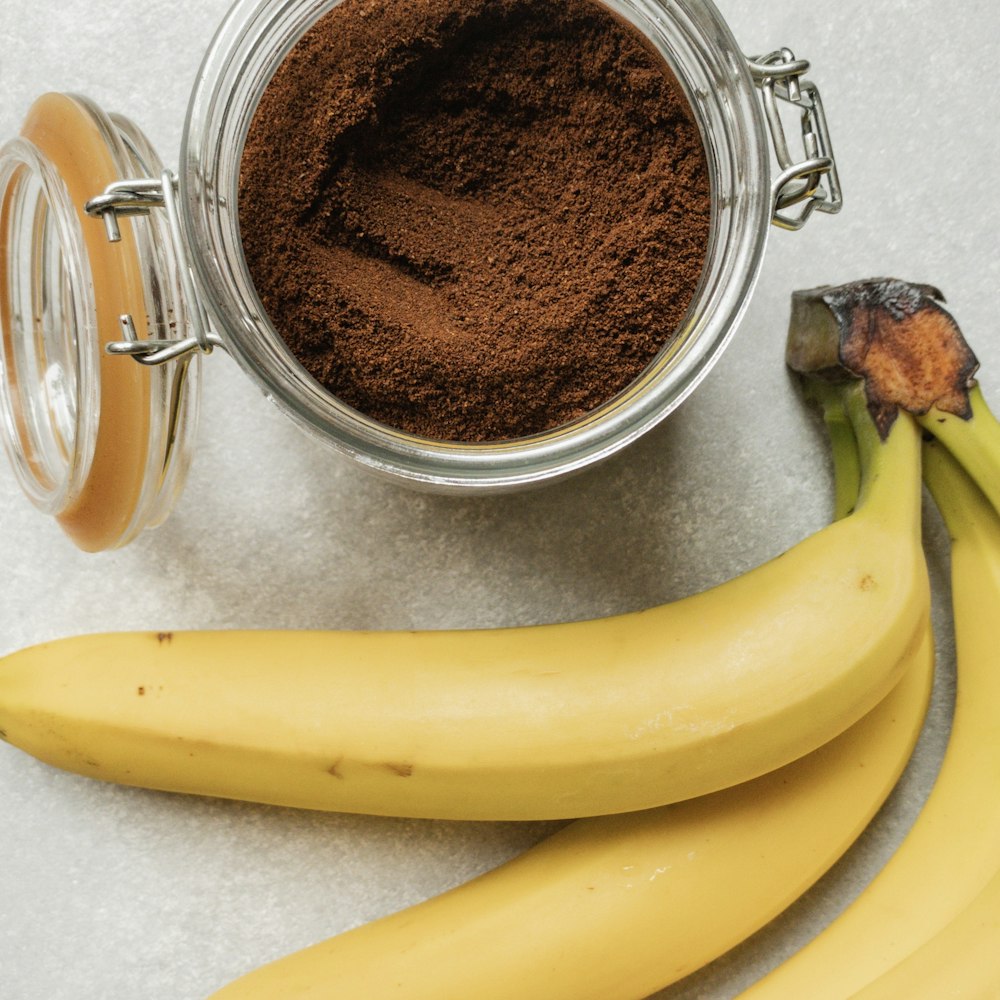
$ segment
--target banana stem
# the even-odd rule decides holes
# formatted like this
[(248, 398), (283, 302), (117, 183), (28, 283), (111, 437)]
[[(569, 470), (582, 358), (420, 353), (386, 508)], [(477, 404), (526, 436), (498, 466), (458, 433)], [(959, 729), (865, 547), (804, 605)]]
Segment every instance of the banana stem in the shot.
[(804, 393), (818, 404), (822, 412), (831, 447), (834, 475), (834, 519), (839, 520), (853, 513), (858, 501), (861, 479), (861, 463), (855, 432), (847, 414), (842, 394), (834, 385), (824, 380), (815, 379), (805, 383)]
[(853, 513), (859, 498), (861, 478), (861, 463), (855, 434), (845, 412), (841, 409), (837, 412), (828, 412), (825, 417), (834, 465), (834, 519), (839, 520)]
[(914, 537), (919, 538), (921, 529), (920, 428), (908, 413), (901, 412), (884, 438), (880, 434), (867, 402), (861, 382), (845, 382), (834, 385), (854, 433), (860, 464), (860, 486), (855, 514), (880, 520), (896, 529), (905, 524)]
[(802, 395), (820, 405), (830, 440), (834, 467), (835, 491), (835, 513), (837, 520), (854, 513), (885, 520), (893, 524), (905, 523), (915, 533), (919, 534), (921, 517), (920, 454), (920, 428), (909, 413), (901, 412), (885, 436), (881, 434), (860, 381), (829, 381), (819, 376), (805, 375)]
[(918, 418), (922, 426), (947, 448), (986, 495), (996, 511), (1000, 512), (1000, 423), (989, 408), (982, 394), (981, 387), (977, 384), (970, 390), (969, 399), (972, 415), (968, 418), (934, 408)]
[[(806, 393), (821, 399), (839, 393), (857, 440), (862, 472), (856, 512), (877, 520), (905, 521), (919, 536), (922, 493), (919, 470), (919, 430), (912, 414), (923, 412), (936, 404), (946, 412), (967, 413), (966, 391), (977, 363), (954, 322), (940, 305), (941, 294), (934, 288), (885, 278), (793, 293), (785, 362), (811, 384)], [(846, 498), (838, 495), (838, 511), (847, 503)]]

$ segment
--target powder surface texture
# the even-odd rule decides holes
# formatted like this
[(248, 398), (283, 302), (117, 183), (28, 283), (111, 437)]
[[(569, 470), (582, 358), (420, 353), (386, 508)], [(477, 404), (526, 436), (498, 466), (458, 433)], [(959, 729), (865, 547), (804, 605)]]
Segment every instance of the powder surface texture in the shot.
[(664, 62), (635, 31), (592, 0), (343, 0), (302, 37), (269, 84), (254, 117), (242, 159), (239, 209), (244, 255), (270, 320), (307, 371), (340, 400), (384, 424), (439, 440), (472, 442), (524, 437), (566, 423), (604, 403), (635, 379), (681, 324), (701, 276), (708, 239), (712, 202), (704, 149), (690, 106)]

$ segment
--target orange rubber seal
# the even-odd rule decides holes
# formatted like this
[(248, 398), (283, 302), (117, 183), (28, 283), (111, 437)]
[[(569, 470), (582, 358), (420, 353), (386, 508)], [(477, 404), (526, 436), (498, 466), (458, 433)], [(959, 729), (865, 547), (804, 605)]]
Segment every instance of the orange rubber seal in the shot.
[(20, 134), (35, 145), (60, 173), (79, 217), (91, 271), (100, 353), (100, 414), (94, 454), (89, 474), (77, 496), (56, 517), (63, 529), (83, 551), (97, 551), (114, 547), (127, 531), (140, 500), (147, 465), (152, 378), (146, 368), (128, 358), (106, 355), (104, 344), (121, 339), (120, 316), (131, 313), (140, 339), (147, 338), (147, 315), (139, 257), (130, 222), (122, 219), (120, 243), (109, 243), (102, 221), (86, 215), (83, 205), (120, 178), (113, 154), (93, 117), (81, 103), (69, 95), (50, 93), (39, 98), (30, 109)]

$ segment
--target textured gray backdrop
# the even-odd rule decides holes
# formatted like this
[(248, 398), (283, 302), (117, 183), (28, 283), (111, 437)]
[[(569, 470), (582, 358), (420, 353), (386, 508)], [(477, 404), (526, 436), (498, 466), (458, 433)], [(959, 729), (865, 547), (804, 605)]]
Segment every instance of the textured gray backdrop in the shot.
[[(814, 421), (806, 417), (780, 363), (791, 289), (884, 274), (939, 284), (982, 359), (985, 391), (1000, 405), (1000, 349), (996, 333), (999, 203), (994, 182), (1000, 102), (992, 41), (1000, 27), (1000, 7), (984, 0), (950, 6), (928, 0), (815, 4), (722, 0), (721, 7), (747, 53), (787, 46), (810, 61), (825, 98), (848, 201), (841, 217), (819, 217), (801, 234), (774, 232), (760, 286), (734, 343), (706, 383), (679, 413), (620, 457), (570, 483), (527, 495), (468, 500), (418, 494), (377, 480), (306, 439), (270, 406), (223, 355), (209, 360), (197, 454), (188, 489), (169, 524), (116, 554), (81, 555), (23, 499), (5, 463), (0, 466), (0, 654), (43, 639), (92, 630), (246, 626), (379, 628), (500, 625), (602, 615), (668, 600), (740, 573), (797, 541), (828, 519), (830, 494), (826, 451)], [(319, 815), (108, 787), (54, 771), (0, 747), (0, 982), (8, 1000), (196, 1000), (252, 966), (461, 882), (528, 846), (553, 827), (542, 824), (451, 824)], [(79, 91), (136, 119), (175, 165), (188, 95), (204, 49), (228, 0), (4, 0), (0, 25), (0, 138), (12, 136), (32, 98), (48, 89)], [(912, 818), (933, 777), (948, 727), (953, 663), (947, 615), (946, 550), (933, 513), (927, 529), (937, 592), (941, 677), (926, 737), (900, 792), (854, 853), (785, 917), (711, 968), (661, 994), (670, 1000), (729, 997), (822, 926), (875, 870)]]

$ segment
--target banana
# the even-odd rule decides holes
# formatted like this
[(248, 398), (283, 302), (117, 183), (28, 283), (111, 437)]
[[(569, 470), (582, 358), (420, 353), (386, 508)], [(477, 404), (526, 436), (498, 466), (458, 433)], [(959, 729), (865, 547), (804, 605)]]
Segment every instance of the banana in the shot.
[[(947, 870), (971, 901), (956, 916), (948, 918), (956, 906), (954, 889), (942, 904), (936, 900), (930, 903), (918, 948), (859, 992), (854, 1000), (939, 1000), (946, 997), (992, 1000), (1000, 996), (1000, 874), (1000, 810), (989, 810), (986, 798), (980, 805), (974, 799), (977, 773), (981, 771), (980, 784), (988, 782), (994, 799), (1000, 775), (1000, 710), (994, 700), (983, 703), (976, 758), (969, 747), (967, 765), (976, 765), (966, 778), (973, 782), (965, 824), (984, 833), (982, 846), (971, 856), (942, 835), (938, 847), (943, 857), (951, 857)], [(925, 446), (925, 477), (952, 537), (952, 590), (961, 696), (984, 698), (990, 694), (966, 687), (975, 684), (977, 674), (996, 670), (995, 618), (1000, 612), (1000, 521), (995, 508), (956, 462), (934, 444)], [(992, 872), (984, 887), (975, 894), (987, 867)], [(1000, 696), (1000, 684), (992, 684), (992, 697)], [(993, 459), (1000, 455), (1000, 450), (992, 450)], [(1000, 438), (991, 447), (1000, 449)]]
[(989, 408), (979, 385), (974, 383), (969, 392), (969, 416), (963, 417), (934, 407), (919, 418), (922, 426), (948, 449), (987, 497), (996, 511), (1000, 511), (1000, 423)]
[(816, 532), (779, 557), (712, 590), (649, 610), (596, 620), (491, 630), (401, 632), (241, 631), (102, 634), (44, 643), (13, 654), (0, 664), (0, 729), (8, 742), (53, 765), (97, 778), (158, 789), (317, 809), (443, 819), (552, 819), (632, 811), (693, 797), (751, 779), (798, 758), (845, 730), (887, 695), (922, 636), (929, 613), (929, 588), (920, 537), (919, 434), (903, 420), (883, 445), (870, 433), (860, 442), (866, 469), (855, 513)]
[(706, 796), (643, 812), (577, 820), (512, 861), (442, 895), (343, 934), (254, 970), (213, 994), (213, 1000), (320, 1000), (388, 1000), (639, 1000), (693, 972), (749, 936), (794, 901), (842, 855), (869, 822), (905, 767), (920, 731), (930, 691), (933, 668), (933, 641), (927, 628), (897, 687), (873, 710), (839, 737), (799, 760), (755, 780)]
[[(425, 1000), (510, 1000), (637, 1000), (682, 978), (742, 941), (797, 898), (849, 847), (882, 803), (906, 765), (921, 729), (933, 678), (933, 638), (927, 625), (900, 681), (886, 699), (839, 737), (803, 758), (755, 780), (707, 796), (639, 813), (578, 820), (508, 864), (447, 893), (257, 969), (216, 992), (214, 1000), (306, 1000), (310, 997)], [(860, 466), (855, 438), (836, 393), (819, 391), (832, 441), (839, 517), (851, 507), (850, 490), (857, 496)]]
[[(924, 449), (925, 476), (953, 537), (952, 572), (958, 663), (958, 689), (951, 734), (939, 775), (919, 816), (892, 858), (859, 897), (811, 943), (741, 995), (746, 1000), (787, 1000), (807, 996), (812, 1000), (843, 1000), (885, 974), (936, 935), (965, 908), (1000, 867), (1000, 712), (1000, 674), (997, 670), (995, 622), (1000, 610), (1000, 520), (984, 495), (964, 476), (939, 443), (928, 443)], [(884, 993), (913, 1000), (950, 993)], [(996, 937), (987, 961), (995, 961)]]
[(951, 997), (966, 1000), (996, 1000), (1000, 995), (1000, 952), (997, 947), (1000, 937), (1000, 871), (993, 876), (973, 902), (932, 938), (892, 969), (857, 993), (851, 1000), (946, 1000)]

